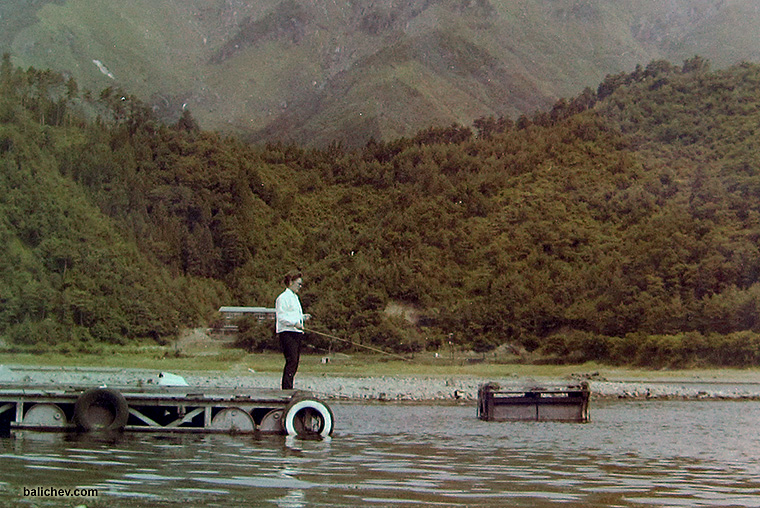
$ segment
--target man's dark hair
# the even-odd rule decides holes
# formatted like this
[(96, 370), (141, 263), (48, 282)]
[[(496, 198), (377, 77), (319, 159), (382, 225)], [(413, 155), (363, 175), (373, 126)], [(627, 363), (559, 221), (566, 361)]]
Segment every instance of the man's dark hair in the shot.
[(302, 272), (299, 270), (292, 270), (285, 275), (283, 279), (283, 282), (286, 287), (289, 287), (293, 281), (299, 278), (302, 278)]

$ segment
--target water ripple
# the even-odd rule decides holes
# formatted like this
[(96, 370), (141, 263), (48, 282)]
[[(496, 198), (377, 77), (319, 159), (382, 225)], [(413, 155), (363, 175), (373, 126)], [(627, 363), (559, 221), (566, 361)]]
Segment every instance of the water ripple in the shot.
[[(23, 487), (49, 486), (56, 487), (91, 486), (99, 489), (100, 504), (116, 507), (155, 506), (178, 508), (201, 505), (230, 508), (248, 504), (255, 498), (260, 505), (277, 507), (444, 506), (500, 507), (505, 505), (533, 507), (576, 506), (739, 506), (760, 508), (760, 440), (754, 431), (760, 418), (760, 403), (749, 401), (604, 402), (593, 407), (591, 424), (481, 422), (475, 418), (473, 406), (449, 406), (336, 404), (333, 408), (339, 426), (332, 441), (302, 441), (278, 437), (125, 435), (120, 442), (104, 442), (88, 438), (0, 439), (0, 506), (19, 502)], [(58, 506), (61, 501), (51, 498), (22, 499), (39, 507)]]

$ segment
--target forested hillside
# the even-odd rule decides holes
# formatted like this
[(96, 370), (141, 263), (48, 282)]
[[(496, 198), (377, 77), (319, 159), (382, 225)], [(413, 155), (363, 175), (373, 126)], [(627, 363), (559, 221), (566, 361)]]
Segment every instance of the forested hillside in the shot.
[(302, 299), (317, 328), (395, 351), (434, 349), (446, 344), (486, 351), (503, 344), (566, 361), (596, 360), (620, 363), (749, 365), (760, 361), (760, 208), (759, 191), (760, 67), (749, 63), (715, 72), (699, 57), (677, 66), (659, 60), (628, 73), (608, 76), (597, 88), (556, 103), (551, 111), (517, 119), (481, 118), (472, 126), (431, 127), (414, 136), (348, 150), (335, 143), (324, 151), (277, 143), (253, 148), (234, 138), (200, 130), (188, 111), (176, 125), (162, 126), (143, 103), (112, 88), (93, 95), (55, 73), (15, 69), (7, 58), (3, 61), (0, 112), (0, 227), (2, 231), (0, 334), (10, 343), (83, 345), (139, 339), (165, 340), (181, 327), (209, 321), (220, 304), (272, 306), (283, 271), (299, 265), (307, 277)]

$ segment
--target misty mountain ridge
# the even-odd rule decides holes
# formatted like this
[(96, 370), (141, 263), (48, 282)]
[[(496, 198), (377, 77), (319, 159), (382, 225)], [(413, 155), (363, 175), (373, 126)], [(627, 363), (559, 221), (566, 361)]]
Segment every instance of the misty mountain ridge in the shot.
[(188, 107), (203, 128), (240, 134), (252, 141), (282, 140), (321, 145), (337, 140), (349, 145), (362, 144), (371, 138), (386, 140), (409, 135), (430, 125), (471, 124), (475, 118), (491, 116), (512, 118), (550, 108), (558, 98), (576, 95), (586, 87), (595, 87), (606, 75), (630, 71), (653, 60), (683, 61), (697, 54), (709, 59), (715, 68), (760, 59), (760, 6), (749, 0), (671, 0), (660, 2), (618, 2), (610, 0), (361, 0), (334, 2), (307, 0), (278, 0), (262, 3), (237, 0), (136, 0), (124, 3), (113, 0), (9, 0), (0, 7), (1, 49), (12, 53), (15, 64), (63, 71), (93, 91), (116, 85), (148, 101), (163, 118), (174, 121)]

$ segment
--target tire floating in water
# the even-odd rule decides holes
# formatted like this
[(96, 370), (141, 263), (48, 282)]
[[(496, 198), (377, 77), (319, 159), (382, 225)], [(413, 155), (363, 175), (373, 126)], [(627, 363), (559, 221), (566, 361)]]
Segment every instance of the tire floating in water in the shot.
[(328, 406), (317, 400), (313, 399), (295, 399), (285, 408), (283, 424), (287, 435), (302, 437), (328, 437), (333, 433), (334, 419), (332, 412)]
[(115, 390), (104, 388), (98, 388), (85, 391), (76, 401), (74, 411), (74, 420), (80, 430), (87, 431), (123, 431), (129, 417), (129, 408), (126, 400), (122, 394)]

